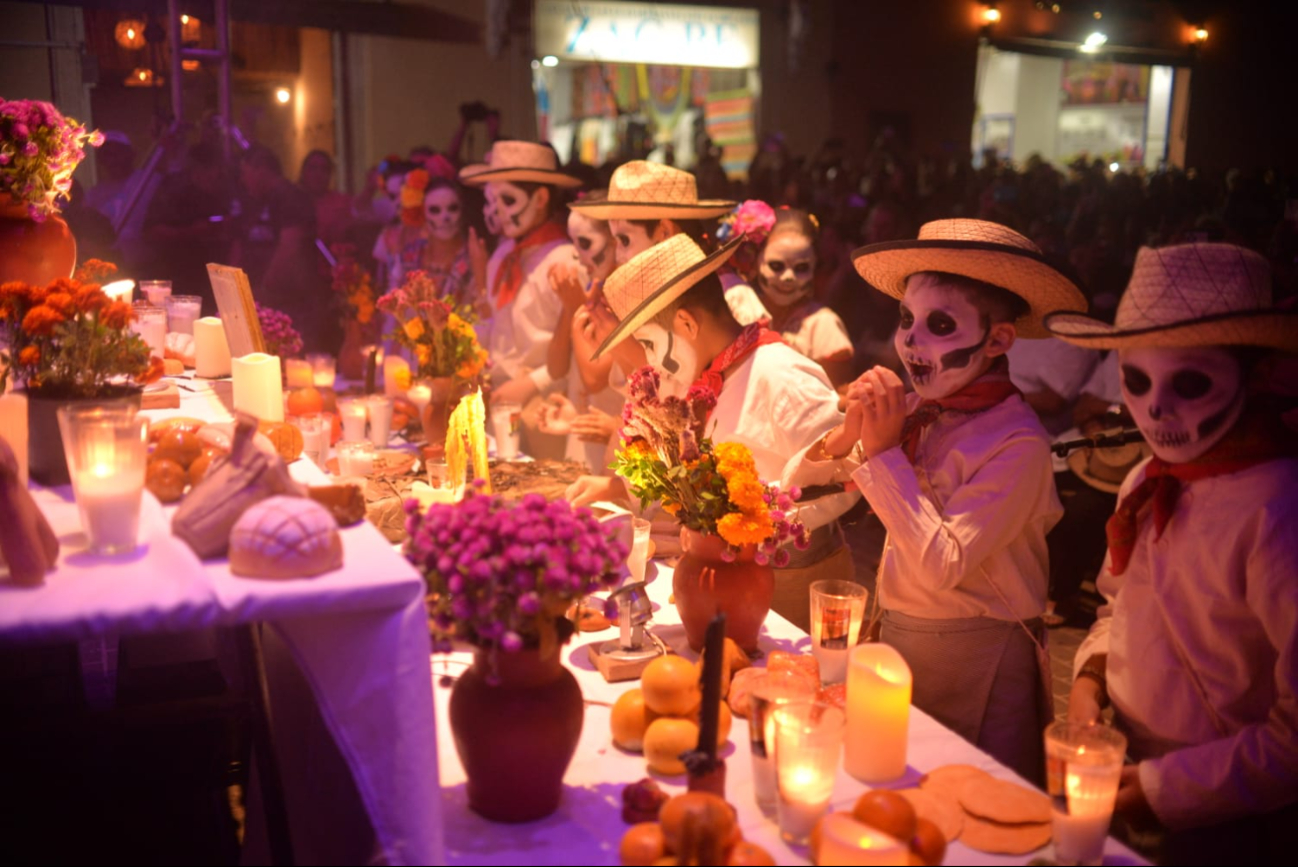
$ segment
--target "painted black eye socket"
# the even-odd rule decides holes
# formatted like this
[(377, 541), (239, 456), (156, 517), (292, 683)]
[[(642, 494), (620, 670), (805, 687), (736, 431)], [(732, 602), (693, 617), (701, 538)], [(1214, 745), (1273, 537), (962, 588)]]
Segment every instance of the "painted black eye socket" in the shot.
[(616, 235), (616, 240), (619, 245), (624, 248), (629, 247), (631, 243), (631, 241), (628, 235), (620, 233)]
[(929, 314), (926, 321), (928, 329), (934, 336), (947, 336), (953, 333), (957, 329), (957, 324), (953, 318), (946, 313), (938, 312), (934, 312)]
[(1149, 376), (1138, 368), (1125, 364), (1121, 369), (1124, 386), (1129, 394), (1136, 396), (1142, 396), (1149, 392), (1152, 384)]
[(577, 240), (577, 245), (584, 251), (589, 251), (593, 245), (589, 238), (579, 237)]
[(441, 215), (442, 208), (439, 206), (430, 206), (427, 211), (428, 214), (435, 216)]
[(640, 339), (639, 342), (644, 350), (648, 353), (652, 354), (654, 351), (654, 344), (652, 340), (644, 339)]
[(777, 276), (783, 273), (785, 269), (785, 264), (779, 260), (769, 260), (766, 264), (769, 269)]
[(900, 328), (903, 330), (910, 330), (914, 324), (914, 314), (903, 304), (900, 308)]
[(506, 208), (512, 208), (517, 200), (512, 195), (505, 194), (500, 197), (500, 201)]
[(1175, 393), (1184, 399), (1191, 400), (1201, 398), (1211, 390), (1213, 383), (1212, 379), (1205, 373), (1197, 370), (1184, 370), (1176, 372), (1172, 380), (1172, 386)]
[(803, 262), (793, 266), (793, 270), (796, 275), (800, 277), (804, 277), (809, 276), (812, 272), (812, 267), (810, 263)]
[(447, 212), (451, 214), (458, 214), (462, 207), (458, 204), (452, 204), (447, 207)]

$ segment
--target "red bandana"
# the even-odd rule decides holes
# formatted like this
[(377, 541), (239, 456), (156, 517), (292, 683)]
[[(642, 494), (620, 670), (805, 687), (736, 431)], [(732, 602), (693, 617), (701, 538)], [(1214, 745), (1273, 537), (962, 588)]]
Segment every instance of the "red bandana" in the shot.
[(1173, 516), (1183, 484), (1214, 476), (1238, 472), (1264, 462), (1293, 455), (1296, 451), (1270, 415), (1265, 413), (1246, 413), (1229, 432), (1207, 452), (1192, 461), (1178, 464), (1168, 463), (1155, 456), (1146, 466), (1144, 479), (1124, 498), (1105, 526), (1113, 574), (1120, 575), (1127, 570), (1140, 530), (1140, 512), (1145, 505), (1152, 502), (1155, 538), (1159, 537)]
[(520, 239), (516, 240), (514, 248), (506, 255), (497, 274), (494, 289), (495, 307), (498, 311), (512, 303), (527, 275), (523, 272), (522, 261), (524, 253), (527, 249), (567, 240), (566, 230), (556, 222), (548, 220)]
[(936, 421), (942, 412), (949, 411), (971, 414), (982, 412), (995, 406), (1011, 396), (1021, 394), (1020, 390), (1010, 381), (1008, 361), (1003, 355), (993, 361), (988, 371), (952, 394), (938, 400), (923, 400), (907, 418), (903, 426), (901, 445), (909, 461), (914, 464), (921, 434), (924, 428)]
[(780, 334), (765, 327), (762, 322), (750, 324), (743, 329), (733, 342), (714, 358), (695, 383), (709, 389), (714, 396), (719, 396), (724, 385), (724, 375), (728, 370), (737, 365), (760, 346), (785, 342)]

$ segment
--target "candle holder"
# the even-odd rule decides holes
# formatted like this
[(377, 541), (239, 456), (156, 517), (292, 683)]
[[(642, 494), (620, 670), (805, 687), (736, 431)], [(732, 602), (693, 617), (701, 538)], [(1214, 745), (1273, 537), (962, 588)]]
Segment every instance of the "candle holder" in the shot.
[(137, 301), (132, 304), (133, 311), (132, 330), (139, 335), (149, 347), (152, 355), (158, 358), (165, 357), (167, 325), (167, 314), (165, 308), (145, 301)]
[(366, 404), (362, 398), (341, 398), (337, 401), (343, 441), (360, 441), (366, 439), (366, 428), (368, 413)]
[(310, 363), (304, 359), (288, 358), (283, 360), (285, 386), (290, 389), (307, 388), (313, 386), (313, 370)]
[(390, 439), (393, 410), (393, 399), (389, 396), (375, 394), (366, 397), (365, 402), (369, 420), (370, 432), (369, 439), (379, 449), (386, 448)]
[(777, 797), (776, 786), (774, 710), (793, 701), (814, 699), (816, 689), (807, 677), (790, 671), (768, 671), (754, 679), (750, 687), (750, 701), (748, 717), (755, 802), (766, 815), (775, 815)]
[(490, 414), (496, 449), (496, 457), (501, 460), (513, 460), (519, 456), (521, 445), (521, 420), (522, 406), (515, 403), (492, 402)]
[(168, 318), (168, 331), (193, 335), (194, 329), (194, 322), (201, 316), (202, 300), (201, 296), (185, 295), (170, 295), (165, 301), (165, 307)]
[(307, 353), (306, 358), (310, 365), (312, 372), (312, 382), (316, 388), (334, 388), (337, 375), (337, 359), (333, 355), (326, 353)]
[(810, 585), (810, 606), (812, 651), (819, 664), (822, 682), (829, 684), (846, 681), (848, 654), (858, 641), (869, 592), (865, 587), (852, 581), (828, 579), (814, 582)]
[(336, 446), (339, 471), (339, 476), (348, 477), (364, 478), (372, 474), (374, 467), (376, 452), (373, 444), (363, 439), (352, 441), (340, 441)]
[(800, 698), (776, 707), (773, 714), (776, 746), (777, 817), (782, 839), (791, 844), (806, 845), (818, 820), (827, 812), (841, 755), (846, 720), (843, 711), (830, 703)]
[(908, 841), (901, 841), (883, 832), (857, 821), (850, 815), (843, 813), (832, 813), (823, 820), (817, 863), (820, 867), (839, 867), (873, 865), (905, 865), (911, 863)]
[(846, 694), (848, 728), (845, 740), (845, 769), (855, 778), (868, 784), (900, 778), (906, 771), (909, 712), (912, 688), (912, 674), (904, 659), (892, 646), (880, 643), (868, 643), (854, 647), (849, 654)]
[(83, 407), (70, 405), (60, 407), (57, 412), (75, 498), (92, 553), (112, 555), (132, 552), (137, 548), (141, 500), (144, 488), (148, 447), (148, 419), (130, 407), (112, 406)]
[(310, 460), (318, 466), (323, 467), (328, 456), (327, 429), (324, 417), (318, 413), (294, 417), (292, 422), (302, 435), (303, 441), (302, 456)]
[(165, 308), (166, 299), (172, 295), (172, 282), (165, 280), (140, 280), (139, 289), (149, 304)]
[(1056, 863), (1063, 865), (1097, 865), (1102, 862), (1104, 845), (1108, 832), (1127, 745), (1126, 737), (1109, 726), (1054, 722), (1045, 729), (1045, 743), (1048, 791), (1052, 800), (1052, 832)]

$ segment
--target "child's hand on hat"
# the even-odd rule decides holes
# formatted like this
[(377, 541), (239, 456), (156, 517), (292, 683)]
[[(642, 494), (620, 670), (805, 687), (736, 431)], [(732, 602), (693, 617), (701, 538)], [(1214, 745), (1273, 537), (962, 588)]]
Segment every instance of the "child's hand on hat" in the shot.
[(859, 441), (866, 457), (871, 458), (900, 444), (902, 431), (907, 413), (904, 385), (896, 373), (882, 366), (875, 366), (850, 386), (848, 391), (849, 401), (856, 399), (861, 407), (861, 419)]
[(559, 263), (552, 266), (547, 276), (550, 287), (559, 297), (564, 305), (569, 310), (574, 310), (586, 304), (587, 297), (582, 284), (582, 276), (578, 266), (574, 264)]

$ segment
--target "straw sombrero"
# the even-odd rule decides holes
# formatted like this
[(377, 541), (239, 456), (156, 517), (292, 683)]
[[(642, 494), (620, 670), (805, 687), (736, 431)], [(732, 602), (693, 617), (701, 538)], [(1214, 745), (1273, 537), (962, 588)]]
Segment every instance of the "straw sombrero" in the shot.
[(1066, 461), (1071, 471), (1082, 481), (1093, 488), (1109, 493), (1118, 493), (1123, 482), (1132, 469), (1153, 453), (1147, 444), (1142, 442), (1130, 442), (1120, 446), (1100, 448), (1085, 447), (1074, 450), (1068, 454)]
[(855, 266), (862, 278), (884, 293), (900, 299), (904, 295), (907, 279), (915, 273), (933, 271), (962, 275), (1003, 288), (1017, 295), (1029, 304), (1030, 311), (1015, 322), (1017, 337), (1044, 338), (1051, 336), (1042, 323), (1044, 316), (1055, 311), (1086, 311), (1087, 301), (1075, 283), (1049, 263), (1036, 245), (1019, 233), (1001, 224), (975, 219), (949, 219), (929, 222), (921, 227), (918, 239), (878, 243), (863, 247), (852, 253)]
[(596, 350), (594, 358), (598, 359), (609, 349), (645, 323), (706, 276), (714, 272), (732, 256), (741, 241), (736, 239), (724, 245), (710, 255), (705, 255), (699, 246), (687, 234), (678, 234), (636, 255), (614, 271), (604, 283), (604, 296), (620, 323)]
[(493, 181), (526, 182), (541, 183), (567, 188), (581, 186), (582, 181), (576, 177), (560, 172), (555, 152), (547, 145), (518, 140), (497, 140), (487, 154), (485, 164), (472, 164), (464, 167), (458, 175), (464, 184), (477, 187)]
[(732, 210), (736, 203), (732, 201), (698, 199), (696, 180), (693, 174), (673, 167), (636, 159), (618, 167), (611, 176), (606, 200), (599, 202), (574, 202), (569, 207), (590, 217), (602, 220), (621, 219), (628, 220), (651, 219), (699, 219), (722, 216)]
[(1264, 257), (1253, 251), (1228, 243), (1197, 243), (1138, 250), (1130, 283), (1118, 305), (1114, 325), (1084, 315), (1056, 313), (1045, 321), (1052, 334), (1068, 342), (1091, 348), (1160, 347), (1182, 347), (1223, 345), (1250, 345), (1298, 352), (1298, 310), (1272, 309), (1270, 266)]

